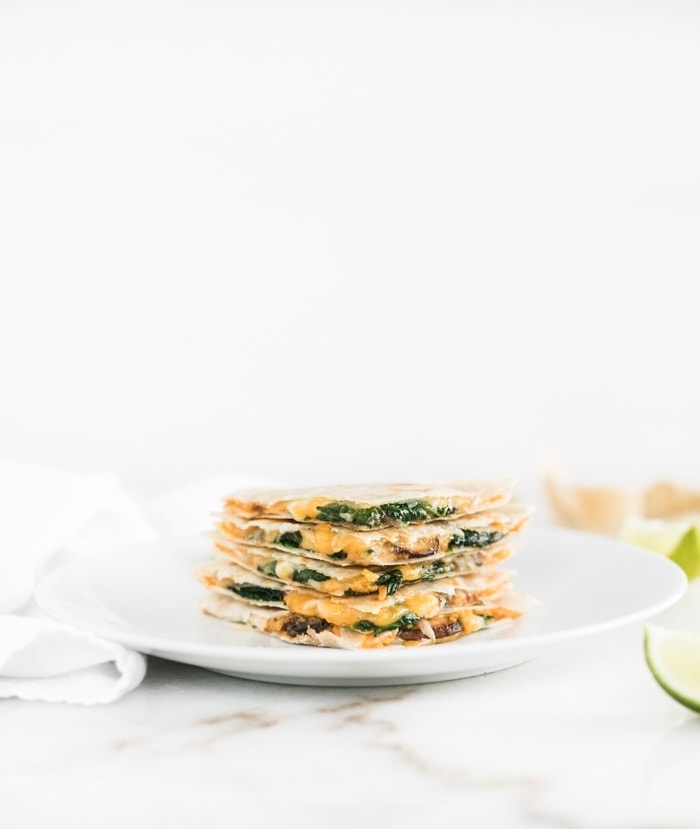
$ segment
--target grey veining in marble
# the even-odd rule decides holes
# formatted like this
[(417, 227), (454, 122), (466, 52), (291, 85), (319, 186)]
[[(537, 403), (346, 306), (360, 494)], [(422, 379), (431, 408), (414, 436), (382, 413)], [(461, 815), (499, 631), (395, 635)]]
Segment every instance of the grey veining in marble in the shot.
[(30, 829), (58, 814), (64, 826), (93, 828), (96, 814), (101, 829), (142, 825), (199, 826), (205, 821), (257, 828), (281, 822), (286, 826), (421, 826), (438, 821), (461, 827), (484, 821), (493, 826), (652, 829), (696, 826), (700, 761), (696, 760), (700, 721), (661, 693), (643, 663), (639, 626), (580, 644), (568, 651), (495, 674), (443, 683), (395, 688), (320, 688), (255, 683), (152, 658), (144, 685), (114, 705), (89, 708), (7, 701), (0, 708), (3, 745), (0, 790), (8, 828)]

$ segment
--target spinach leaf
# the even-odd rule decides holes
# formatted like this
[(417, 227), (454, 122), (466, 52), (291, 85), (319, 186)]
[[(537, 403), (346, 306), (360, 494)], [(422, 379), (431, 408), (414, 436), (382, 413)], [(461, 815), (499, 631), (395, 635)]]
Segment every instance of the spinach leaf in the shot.
[(423, 500), (410, 500), (408, 501), (385, 504), (380, 507), (387, 518), (398, 524), (404, 524), (428, 521), (433, 519), (445, 517), (453, 513), (456, 509), (449, 507), (436, 507)]
[(397, 569), (382, 572), (376, 581), (377, 586), (387, 586), (387, 594), (390, 595), (396, 592), (403, 582), (403, 575), (401, 571)]
[(298, 530), (293, 532), (285, 532), (278, 535), (276, 543), (289, 548), (300, 548), (302, 541), (302, 534)]
[(317, 508), (317, 515), (318, 519), (332, 523), (366, 527), (372, 529), (385, 526), (404, 525), (411, 523), (428, 521), (449, 516), (455, 512), (455, 508), (446, 506), (436, 507), (423, 500), (414, 499), (406, 501), (388, 503), (378, 506), (362, 507), (348, 501), (330, 502)]
[(351, 629), (361, 632), (374, 632), (376, 636), (376, 634), (380, 632), (380, 628), (373, 623), (367, 620), (361, 620), (351, 625)]
[(342, 560), (346, 559), (348, 555), (347, 553), (343, 551), (338, 551), (340, 552), (331, 553), (328, 557), (335, 560)]
[(284, 590), (269, 588), (254, 584), (245, 583), (231, 585), (227, 588), (243, 598), (260, 602), (279, 602), (284, 600), (285, 592)]
[(469, 547), (483, 548), (500, 540), (504, 534), (497, 531), (482, 531), (463, 528), (457, 531), (450, 543), (450, 549), (456, 548)]
[(377, 507), (360, 507), (350, 502), (330, 502), (317, 508), (317, 516), (319, 520), (337, 524), (347, 524), (372, 528), (381, 527), (383, 518), (381, 508)]
[(304, 567), (298, 570), (293, 570), (293, 580), (301, 584), (306, 584), (310, 581), (322, 582), (329, 579), (330, 576), (309, 568)]
[(401, 628), (409, 628), (416, 624), (422, 617), (410, 612), (406, 612), (402, 617), (387, 625), (383, 626), (379, 626), (368, 620), (361, 620), (350, 626), (354, 630), (361, 632), (372, 632), (375, 636), (383, 632)]

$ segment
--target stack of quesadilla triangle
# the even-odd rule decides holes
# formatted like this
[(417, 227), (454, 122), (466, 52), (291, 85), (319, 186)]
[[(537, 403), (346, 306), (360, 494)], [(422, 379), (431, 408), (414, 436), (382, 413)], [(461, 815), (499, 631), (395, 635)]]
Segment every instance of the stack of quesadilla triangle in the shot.
[(513, 572), (500, 566), (513, 554), (515, 539), (528, 519), (528, 508), (511, 502), (512, 479), (460, 481), (441, 485), (393, 484), (321, 487), (309, 490), (250, 490), (226, 497), (213, 534), (215, 558), (196, 567), (195, 576), (208, 590), (200, 605), (207, 614), (263, 632), (290, 643), (356, 649), (443, 643), (518, 617), (532, 604), (529, 597), (513, 593)]

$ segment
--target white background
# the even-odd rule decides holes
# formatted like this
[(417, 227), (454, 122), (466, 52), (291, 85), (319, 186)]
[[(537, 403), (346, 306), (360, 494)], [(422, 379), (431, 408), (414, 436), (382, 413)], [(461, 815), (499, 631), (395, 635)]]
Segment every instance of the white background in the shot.
[(534, 488), (547, 452), (581, 479), (646, 483), (662, 475), (700, 483), (699, 425), (700, 181), (700, 6), (692, 2), (612, 3), (329, 2), (27, 3), (0, 1), (0, 456), (91, 470), (113, 469), (145, 492), (225, 469), (283, 479), (414, 478), (511, 472)]

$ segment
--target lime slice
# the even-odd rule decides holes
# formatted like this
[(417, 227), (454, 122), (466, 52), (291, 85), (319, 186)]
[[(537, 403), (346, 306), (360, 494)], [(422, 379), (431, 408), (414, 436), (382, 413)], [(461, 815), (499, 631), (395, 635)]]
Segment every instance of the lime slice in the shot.
[(700, 635), (686, 632), (675, 631), (650, 625), (645, 628), (644, 650), (647, 663), (654, 677), (659, 684), (671, 697), (692, 710), (700, 713)]
[(629, 517), (619, 530), (619, 537), (625, 541), (668, 556), (679, 542), (688, 528), (688, 522), (673, 522), (656, 519), (646, 519), (638, 517)]
[(632, 517), (628, 519), (620, 529), (619, 536), (622, 540), (667, 556), (682, 568), (690, 581), (700, 576), (700, 535), (697, 524), (688, 522), (673, 522)]
[(668, 557), (681, 567), (684, 571), (688, 579), (692, 580), (700, 576), (700, 537), (696, 526), (691, 526), (679, 541)]

